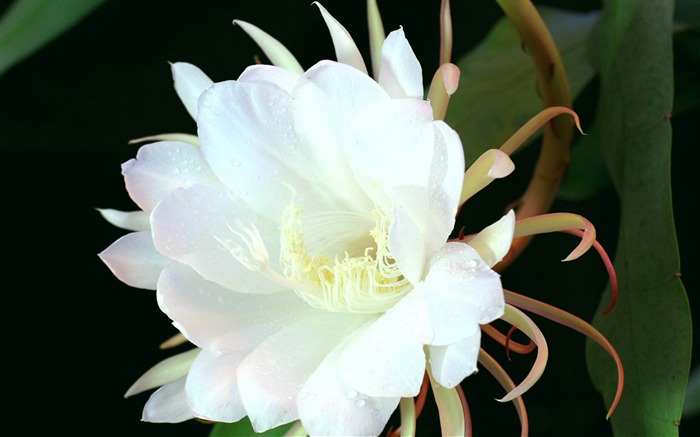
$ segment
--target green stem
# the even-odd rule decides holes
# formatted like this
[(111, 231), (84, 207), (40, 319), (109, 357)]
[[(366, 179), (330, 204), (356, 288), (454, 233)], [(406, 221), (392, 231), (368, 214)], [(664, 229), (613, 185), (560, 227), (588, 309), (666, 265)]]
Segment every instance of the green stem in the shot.
[[(560, 106), (571, 108), (572, 104), (567, 77), (559, 52), (543, 20), (530, 0), (496, 0), (513, 24), (521, 39), (524, 48), (531, 55), (536, 69), (538, 86), (545, 107)], [(541, 151), (529, 185), (521, 199), (517, 214), (518, 219), (531, 217), (548, 211), (556, 195), (559, 183), (569, 162), (570, 156), (570, 146), (573, 136), (573, 122), (567, 117), (558, 117), (545, 125)], [(502, 267), (510, 264), (524, 249), (532, 237), (527, 235), (514, 241), (510, 252), (502, 262)]]

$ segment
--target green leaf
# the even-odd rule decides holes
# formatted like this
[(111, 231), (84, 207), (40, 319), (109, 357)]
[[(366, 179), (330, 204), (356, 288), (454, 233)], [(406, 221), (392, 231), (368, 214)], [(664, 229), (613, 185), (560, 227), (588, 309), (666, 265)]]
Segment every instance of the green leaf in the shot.
[[(521, 48), (520, 39), (510, 21), (504, 18), (497, 23), (480, 45), (457, 62), (461, 72), (460, 85), (457, 91), (451, 98), (446, 120), (460, 135), (465, 148), (465, 156), (467, 164), (471, 163), (486, 150), (499, 147), (521, 126), (542, 109), (542, 99), (537, 95), (535, 70), (532, 60)], [(543, 7), (539, 10), (557, 45), (568, 75), (572, 96), (576, 96), (596, 73), (590, 51), (591, 32), (599, 17), (599, 13), (575, 13)]]
[(4, 74), (9, 68), (32, 54), (78, 22), (105, 0), (17, 0), (6, 12), (0, 21), (0, 75)]
[(252, 436), (271, 437), (282, 437), (291, 429), (294, 423), (286, 424), (259, 434), (256, 434), (248, 417), (245, 417), (236, 423), (218, 423), (214, 424), (208, 437), (248, 437)]
[(586, 132), (587, 135), (572, 148), (570, 164), (558, 194), (559, 197), (568, 200), (582, 200), (592, 196), (602, 189), (609, 185), (611, 181), (606, 164), (600, 149), (601, 143), (600, 129), (594, 124), (591, 129)]
[[(690, 362), (691, 346), (691, 324), (687, 297), (677, 274), (680, 265), (672, 211), (670, 182), (671, 126), (667, 116), (671, 111), (673, 96), (672, 22), (673, 1), (606, 2), (602, 18), (601, 40), (600, 95), (596, 123), (600, 129), (604, 155), (620, 199), (620, 227), (615, 264), (620, 285), (617, 307), (607, 316), (596, 315), (594, 323), (619, 351), (625, 370), (625, 387), (621, 401), (611, 420), (614, 433), (619, 436), (677, 436)], [(609, 404), (615, 391), (616, 373), (609, 357), (589, 342), (588, 349), (588, 367), (595, 385)], [(608, 289), (600, 305), (601, 310), (609, 304), (610, 297)]]

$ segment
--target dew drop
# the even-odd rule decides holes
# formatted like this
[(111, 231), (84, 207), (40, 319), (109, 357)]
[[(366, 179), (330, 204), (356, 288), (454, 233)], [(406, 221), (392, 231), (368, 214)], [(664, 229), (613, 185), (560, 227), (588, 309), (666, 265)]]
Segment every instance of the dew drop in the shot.
[(366, 401), (362, 399), (357, 399), (359, 400), (355, 401), (355, 406), (359, 408), (365, 407)]
[(357, 397), (358, 396), (358, 392), (352, 389), (346, 392), (346, 397), (349, 399), (353, 399)]

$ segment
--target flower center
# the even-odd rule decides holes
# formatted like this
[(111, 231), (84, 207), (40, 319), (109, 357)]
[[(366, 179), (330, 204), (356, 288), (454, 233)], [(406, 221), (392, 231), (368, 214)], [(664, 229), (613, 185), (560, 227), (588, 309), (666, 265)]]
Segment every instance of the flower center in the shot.
[[(335, 240), (326, 230), (333, 230), (333, 214), (307, 218), (308, 226), (301, 220), (301, 207), (293, 203), (284, 210), (281, 233), (281, 263), (286, 277), (300, 286), (294, 290), (312, 306), (335, 312), (356, 312), (369, 313), (382, 312), (391, 307), (411, 289), (409, 281), (404, 278), (388, 249), (388, 231), (389, 219), (376, 209), (371, 212), (375, 225), (363, 238), (353, 240), (350, 236), (357, 232), (337, 230)], [(339, 255), (330, 255), (320, 252), (321, 247), (337, 246), (339, 241), (344, 248)], [(305, 240), (304, 230), (308, 235)]]

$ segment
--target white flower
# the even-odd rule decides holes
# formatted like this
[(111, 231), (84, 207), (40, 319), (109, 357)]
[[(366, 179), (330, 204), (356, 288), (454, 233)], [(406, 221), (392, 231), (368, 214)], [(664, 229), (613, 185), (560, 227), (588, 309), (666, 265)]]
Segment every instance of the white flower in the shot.
[(352, 53), (356, 48), (343, 28), (321, 7), (334, 39), (340, 62), (322, 61), (304, 72), (267, 65), (250, 66), (237, 80), (213, 84), (196, 66), (180, 63), (172, 65), (177, 92), (197, 124), (201, 147), (182, 142), (162, 141), (141, 147), (136, 158), (124, 164), (123, 172), (129, 193), (142, 212), (102, 211), (109, 222), (133, 230), (100, 254), (118, 278), (135, 287), (157, 289), (158, 304), (187, 339), (199, 348), (172, 358), (149, 371), (129, 393), (164, 385), (150, 397), (144, 412), (144, 420), (177, 422), (194, 417), (231, 423), (247, 415), (258, 432), (298, 419), (311, 435), (375, 435), (380, 433), (401, 398), (417, 395), (428, 364), (437, 383), (452, 388), (475, 370), (480, 341), (480, 325), (501, 317), (505, 303), (500, 278), (490, 267), (504, 256), (512, 240), (514, 221), (512, 212), (480, 234), (471, 245), (447, 241), (453, 229), (463, 186), (464, 160), (459, 136), (443, 122), (434, 120), (430, 102), (423, 100), (420, 66), (401, 30), (393, 31), (385, 40), (378, 82), (368, 76)]

